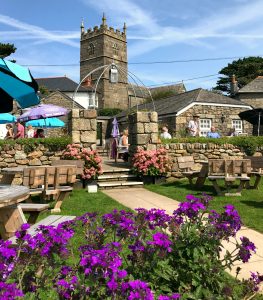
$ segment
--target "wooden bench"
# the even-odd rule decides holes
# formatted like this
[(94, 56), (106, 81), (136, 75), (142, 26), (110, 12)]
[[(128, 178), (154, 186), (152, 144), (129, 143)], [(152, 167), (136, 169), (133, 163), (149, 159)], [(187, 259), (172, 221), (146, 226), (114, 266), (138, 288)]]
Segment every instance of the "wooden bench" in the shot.
[[(55, 166), (40, 167), (36, 168), (35, 167), (25, 168), (23, 174), (23, 184), (29, 187), (30, 191), (30, 195), (40, 195), (41, 199), (45, 200), (49, 199), (52, 195), (55, 201), (55, 206), (52, 212), (60, 212), (60, 208), (64, 199), (73, 189), (72, 185), (76, 182), (76, 173), (77, 169), (75, 165), (69, 166), (61, 166), (63, 165), (55, 167)], [(33, 215), (33, 208), (34, 204), (32, 202), (31, 213)], [(39, 211), (39, 207), (35, 205), (37, 213)]]
[(48, 196), (53, 195), (55, 199), (55, 205), (51, 212), (56, 214), (62, 210), (60, 208), (62, 204), (64, 199), (71, 193), (73, 189), (73, 185), (76, 180), (76, 175), (77, 167), (72, 165), (73, 166), (60, 166), (48, 168), (46, 170), (44, 188), (44, 197)]
[(19, 207), (21, 207), (22, 211), (25, 212), (29, 213), (29, 217), (27, 221), (27, 223), (31, 224), (35, 224), (36, 221), (40, 213), (44, 212), (48, 210), (49, 206), (48, 204), (47, 204), (29, 203), (21, 203), (20, 202)]
[[(212, 159), (208, 161), (208, 165), (209, 171), (208, 178), (212, 183), (218, 195), (233, 196), (241, 196), (241, 192), (245, 185), (250, 179), (249, 175), (251, 172), (251, 164), (250, 160), (239, 159), (235, 160), (227, 159)], [(221, 179), (225, 180), (224, 181), (225, 186), (228, 191), (233, 184), (237, 179), (240, 182), (235, 193), (223, 192), (219, 186), (217, 181)]]
[[(57, 226), (61, 223), (75, 219), (75, 216), (71, 216), (55, 215), (52, 215), (48, 216), (42, 220), (33, 225), (28, 229), (28, 233), (32, 236), (36, 235), (37, 231), (37, 229), (40, 225), (49, 226)], [(16, 237), (14, 236), (8, 239), (13, 243), (11, 244), (16, 244)]]
[(200, 174), (200, 170), (197, 170), (199, 171), (193, 169), (195, 164), (193, 156), (183, 156), (177, 158), (178, 166), (180, 171), (183, 176), (188, 178), (190, 184), (193, 185), (193, 179), (199, 176)]
[(80, 175), (83, 174), (84, 162), (83, 160), (53, 160), (51, 163), (52, 166), (76, 166), (76, 175)]
[(259, 184), (263, 175), (263, 156), (245, 156), (244, 159), (249, 159), (251, 162), (251, 167), (252, 171), (251, 172), (251, 176), (255, 176), (255, 181), (253, 185), (247, 185), (247, 188), (256, 189), (258, 189)]

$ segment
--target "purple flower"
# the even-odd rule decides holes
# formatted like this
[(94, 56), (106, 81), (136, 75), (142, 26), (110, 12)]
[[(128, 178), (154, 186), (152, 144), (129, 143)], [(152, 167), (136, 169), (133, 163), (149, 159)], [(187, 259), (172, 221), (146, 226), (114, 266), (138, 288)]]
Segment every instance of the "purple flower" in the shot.
[(19, 289), (17, 287), (15, 283), (10, 283), (0, 282), (0, 300), (10, 300), (15, 299), (18, 297), (22, 297), (24, 296), (22, 291)]
[(157, 246), (157, 247), (167, 251), (167, 252), (171, 252), (172, 251), (171, 247), (170, 247), (172, 243), (167, 235), (160, 232), (156, 232), (158, 233), (153, 234), (152, 239), (153, 237), (153, 241), (148, 241), (147, 244)]
[(263, 275), (261, 275), (257, 272), (258, 273), (253, 272), (249, 272), (251, 273), (251, 277), (250, 277), (249, 281), (252, 285), (252, 287), (251, 287), (253, 292), (257, 292), (259, 289), (259, 285), (262, 281), (263, 283)]
[(208, 222), (213, 226), (210, 230), (210, 234), (214, 237), (221, 239), (225, 238), (227, 241), (231, 235), (232, 236), (234, 237), (241, 227), (241, 221), (240, 217), (238, 213), (232, 205), (227, 205), (224, 207), (226, 211), (220, 214), (212, 210), (209, 214), (208, 218)]
[(179, 208), (178, 209), (174, 211), (173, 215), (178, 217), (179, 216), (185, 216), (191, 219), (195, 219), (198, 215), (200, 210), (204, 210), (207, 208), (201, 202), (195, 201), (193, 202), (184, 202), (179, 204)]
[(154, 208), (150, 210), (147, 210), (143, 208), (138, 208), (136, 210), (138, 214), (136, 217), (136, 220), (140, 222), (138, 223), (142, 222), (149, 227), (149, 229), (153, 230), (157, 227), (167, 228), (168, 224), (166, 224), (170, 221), (171, 217), (164, 211), (166, 210), (156, 209)]
[(240, 239), (242, 243), (241, 243), (238, 255), (240, 259), (241, 259), (243, 263), (248, 262), (251, 256), (251, 251), (252, 251), (256, 252), (256, 248), (253, 242), (250, 242), (248, 238), (246, 237), (241, 237)]
[(122, 289), (123, 299), (134, 300), (153, 300), (154, 298), (152, 293), (149, 287), (148, 288), (148, 284), (139, 280), (134, 280), (136, 281), (131, 281), (127, 283), (123, 283), (122, 285)]

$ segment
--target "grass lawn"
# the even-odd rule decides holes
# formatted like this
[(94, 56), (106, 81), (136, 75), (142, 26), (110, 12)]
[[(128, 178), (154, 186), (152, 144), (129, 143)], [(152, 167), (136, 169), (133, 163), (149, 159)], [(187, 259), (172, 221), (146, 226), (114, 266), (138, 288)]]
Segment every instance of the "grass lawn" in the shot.
[(242, 196), (217, 196), (211, 183), (207, 179), (202, 189), (198, 189), (193, 187), (189, 184), (188, 180), (183, 179), (177, 181), (173, 183), (168, 183), (160, 185), (148, 185), (144, 187), (149, 190), (160, 194), (176, 200), (181, 202), (185, 202), (185, 195), (192, 194), (197, 196), (205, 193), (214, 197), (210, 207), (220, 212), (225, 204), (233, 204), (238, 211), (245, 226), (252, 228), (258, 231), (263, 233), (263, 183), (262, 181), (257, 191), (252, 189), (248, 190), (244, 189), (242, 192)]
[[(102, 215), (110, 212), (114, 209), (121, 210), (121, 209), (130, 210), (130, 209), (117, 202), (113, 199), (103, 193), (99, 191), (96, 193), (89, 193), (84, 189), (79, 190), (75, 189), (63, 202), (61, 209), (61, 214), (63, 215), (80, 216), (87, 212), (96, 212), (100, 215)], [(50, 212), (40, 214), (38, 221), (45, 218), (48, 215), (50, 215)], [(39, 203), (39, 199), (37, 195), (33, 201)], [(51, 207), (52, 205), (51, 201), (50, 203)], [(55, 213), (58, 214), (60, 213)]]

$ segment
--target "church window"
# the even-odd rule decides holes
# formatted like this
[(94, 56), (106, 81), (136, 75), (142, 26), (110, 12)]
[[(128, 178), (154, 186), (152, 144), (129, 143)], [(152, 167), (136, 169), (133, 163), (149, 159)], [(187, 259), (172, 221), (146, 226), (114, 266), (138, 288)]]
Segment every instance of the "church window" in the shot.
[(118, 53), (119, 47), (117, 43), (114, 43), (112, 47), (113, 49), (113, 53), (114, 55), (118, 55)]
[(88, 50), (89, 54), (89, 55), (93, 55), (94, 54), (94, 50), (95, 48), (93, 43), (90, 43), (89, 46)]

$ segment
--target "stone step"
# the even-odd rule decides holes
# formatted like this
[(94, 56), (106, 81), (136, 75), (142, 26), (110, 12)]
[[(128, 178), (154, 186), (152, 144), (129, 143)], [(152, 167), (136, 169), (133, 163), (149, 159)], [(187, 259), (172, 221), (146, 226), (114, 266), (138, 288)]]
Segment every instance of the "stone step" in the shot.
[(124, 174), (122, 173), (127, 173), (131, 172), (131, 169), (129, 168), (109, 168), (105, 169), (104, 167), (103, 172), (103, 174), (107, 174), (111, 173), (116, 174), (120, 173)]
[(126, 180), (131, 179), (136, 179), (137, 177), (136, 175), (130, 174), (124, 174), (120, 173), (122, 174), (113, 174), (105, 175), (101, 175), (98, 177), (98, 181), (112, 180), (119, 180), (128, 179)]
[(119, 188), (123, 188), (134, 187), (143, 186), (143, 182), (139, 181), (124, 181), (126, 182), (120, 181), (113, 181), (111, 182), (98, 182), (98, 187), (101, 189)]

